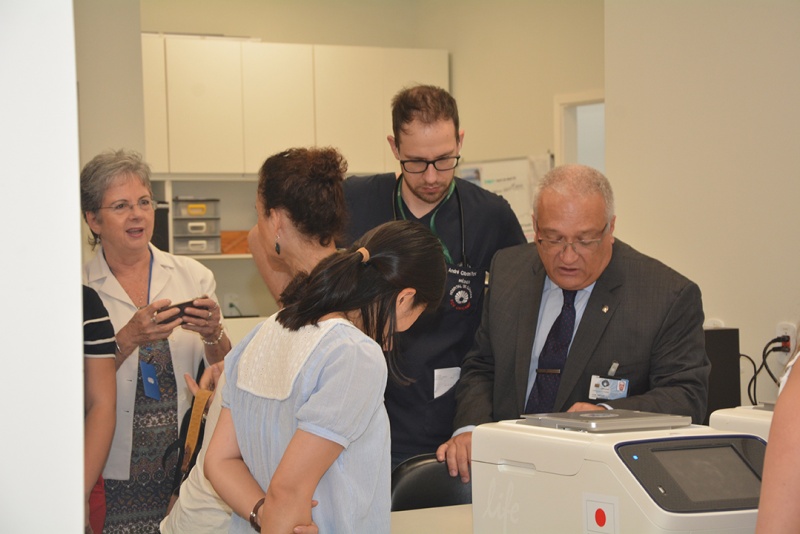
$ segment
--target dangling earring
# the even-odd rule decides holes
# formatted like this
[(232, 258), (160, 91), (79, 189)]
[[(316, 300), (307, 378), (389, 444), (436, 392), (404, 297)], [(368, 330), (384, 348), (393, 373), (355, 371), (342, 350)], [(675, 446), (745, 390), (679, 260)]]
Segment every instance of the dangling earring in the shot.
[(281, 248), (280, 245), (278, 241), (279, 239), (279, 235), (276, 234), (275, 251), (279, 256), (281, 252)]

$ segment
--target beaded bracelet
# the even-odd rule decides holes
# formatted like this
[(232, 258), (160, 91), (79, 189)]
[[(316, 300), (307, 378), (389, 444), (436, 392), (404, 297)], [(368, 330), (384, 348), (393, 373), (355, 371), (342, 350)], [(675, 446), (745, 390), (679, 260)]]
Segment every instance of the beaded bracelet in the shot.
[(220, 324), (220, 332), (216, 340), (212, 341), (208, 341), (202, 336), (201, 335), (201, 339), (205, 345), (215, 345), (219, 343), (223, 336), (224, 332), (224, 327), (223, 329), (221, 322)]
[(255, 505), (249, 517), (250, 523), (253, 529), (257, 532), (261, 533), (261, 528), (258, 522), (258, 518), (257, 513), (260, 508), (265, 502), (265, 498), (262, 497)]

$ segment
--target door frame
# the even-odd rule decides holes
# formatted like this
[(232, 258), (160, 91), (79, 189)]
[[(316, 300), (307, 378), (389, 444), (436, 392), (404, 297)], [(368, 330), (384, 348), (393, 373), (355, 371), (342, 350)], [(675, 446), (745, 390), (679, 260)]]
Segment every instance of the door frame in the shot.
[(577, 106), (601, 103), (605, 102), (603, 89), (598, 89), (577, 93), (554, 95), (554, 165), (561, 165), (568, 161), (577, 161)]

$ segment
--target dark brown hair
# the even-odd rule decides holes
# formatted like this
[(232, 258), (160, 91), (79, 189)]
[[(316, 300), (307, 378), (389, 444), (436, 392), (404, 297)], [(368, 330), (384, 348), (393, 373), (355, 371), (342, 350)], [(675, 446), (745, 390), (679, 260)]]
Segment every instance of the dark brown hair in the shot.
[[(337, 252), (321, 261), (309, 274), (301, 273), (287, 286), (280, 299), (285, 306), (278, 314), (277, 321), (289, 330), (296, 330), (303, 326), (316, 323), (325, 315), (336, 312), (360, 311), (365, 333), (384, 348), (396, 332), (396, 300), (402, 289), (415, 288), (414, 304), (424, 304), (432, 310), (437, 308), (443, 296), (446, 273), (446, 268), (441, 245), (438, 239), (427, 227), (413, 221), (392, 221), (381, 225), (368, 232), (346, 250)], [(388, 367), (392, 377), (402, 383), (407, 381), (398, 368), (395, 343), (391, 343), (392, 349), (386, 354)], [(361, 247), (367, 248), (369, 260), (364, 262), (364, 256), (357, 250)]]
[(430, 124), (442, 120), (452, 120), (454, 124), (454, 136), (458, 141), (459, 123), (458, 108), (455, 100), (448, 92), (441, 88), (429, 85), (418, 85), (403, 89), (395, 95), (392, 101), (392, 122), (395, 144), (399, 147), (401, 132), (406, 133), (404, 127), (417, 119), (424, 124)]
[(269, 157), (263, 164), (259, 172), (258, 194), (266, 211), (277, 208), (285, 209), (294, 224), (301, 233), (312, 238), (316, 238), (322, 246), (326, 246), (340, 237), (346, 224), (347, 212), (342, 185), (347, 169), (347, 163), (341, 154), (333, 148), (292, 148)]

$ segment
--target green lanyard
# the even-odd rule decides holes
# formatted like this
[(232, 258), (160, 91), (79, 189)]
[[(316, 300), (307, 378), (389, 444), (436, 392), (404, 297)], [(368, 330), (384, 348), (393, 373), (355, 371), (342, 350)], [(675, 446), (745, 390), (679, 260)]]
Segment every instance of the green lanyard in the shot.
[[(439, 209), (452, 195), (455, 189), (455, 179), (452, 179), (448, 192), (444, 199), (438, 204), (433, 213), (430, 220), (430, 229), (438, 238), (443, 249), (444, 256), (448, 264), (452, 265), (453, 261), (448, 248), (437, 232), (435, 226), (435, 217)], [(408, 220), (404, 210), (401, 194), (402, 176), (399, 179), (396, 196), (396, 202), (403, 220)]]

